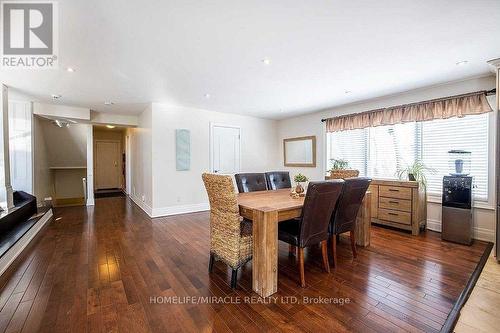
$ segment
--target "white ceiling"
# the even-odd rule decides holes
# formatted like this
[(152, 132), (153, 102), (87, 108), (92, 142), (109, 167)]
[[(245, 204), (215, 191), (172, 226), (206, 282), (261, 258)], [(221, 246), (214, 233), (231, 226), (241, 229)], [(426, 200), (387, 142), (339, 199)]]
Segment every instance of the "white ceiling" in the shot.
[[(60, 68), (56, 70), (0, 70), (0, 81), (42, 100), (51, 101), (50, 94), (62, 94), (59, 103), (87, 107), (97, 111), (124, 113), (140, 113), (147, 102), (163, 102), (217, 111), (231, 112), (273, 118), (280, 118), (421, 87), (488, 73), (487, 60), (500, 57), (500, 0), (421, 0), (417, 1), (401, 0), (362, 1), (342, 0), (278, 0), (268, 1), (214, 0), (210, 1), (174, 0), (125, 1), (120, 0), (60, 0), (59, 5), (60, 25)], [(464, 67), (455, 64), (463, 59), (469, 62)], [(71, 74), (65, 70), (68, 65), (77, 71)], [(103, 101), (114, 101), (114, 106), (104, 106)], [(262, 62), (263, 58), (271, 59), (268, 66)]]

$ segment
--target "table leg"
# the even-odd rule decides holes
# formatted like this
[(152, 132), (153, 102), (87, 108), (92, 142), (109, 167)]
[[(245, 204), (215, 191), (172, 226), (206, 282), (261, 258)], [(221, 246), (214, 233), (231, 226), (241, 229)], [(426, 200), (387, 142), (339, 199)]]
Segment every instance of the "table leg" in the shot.
[(271, 210), (254, 210), (253, 215), (253, 248), (252, 271), (252, 287), (254, 291), (262, 297), (267, 297), (277, 292), (278, 264), (278, 212)]
[(371, 215), (371, 192), (367, 192), (363, 200), (362, 204), (359, 210), (357, 218), (355, 231), (356, 237), (356, 244), (360, 246), (365, 247), (369, 246), (370, 242)]

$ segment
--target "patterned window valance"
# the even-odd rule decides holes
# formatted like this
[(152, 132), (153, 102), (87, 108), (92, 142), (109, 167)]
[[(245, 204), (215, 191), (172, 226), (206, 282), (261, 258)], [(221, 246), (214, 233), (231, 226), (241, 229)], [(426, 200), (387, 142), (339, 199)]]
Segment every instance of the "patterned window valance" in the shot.
[(493, 111), (486, 98), (487, 91), (480, 91), (472, 93), (431, 100), (417, 103), (408, 104), (373, 110), (361, 113), (352, 114), (326, 119), (326, 131), (331, 132), (379, 126), (438, 119), (445, 119), (453, 117), (463, 117), (467, 115), (481, 114)]

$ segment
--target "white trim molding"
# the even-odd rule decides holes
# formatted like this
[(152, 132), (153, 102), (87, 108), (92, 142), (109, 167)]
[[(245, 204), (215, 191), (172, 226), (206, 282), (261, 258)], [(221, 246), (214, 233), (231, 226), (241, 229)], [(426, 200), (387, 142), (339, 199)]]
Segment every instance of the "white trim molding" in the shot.
[(50, 220), (53, 215), (52, 209), (50, 209), (21, 237), (0, 259), (0, 274), (1, 276), (16, 259), (29, 244), (32, 240), (41, 230), (45, 225)]
[(199, 203), (201, 204), (180, 205), (167, 207), (155, 208), (153, 210), (153, 217), (158, 217), (175, 215), (182, 214), (192, 213), (204, 211), (208, 211), (210, 208), (208, 203)]
[(130, 194), (129, 196), (132, 201), (140, 208), (150, 217), (154, 217), (152, 215), (153, 209), (139, 198), (134, 195)]
[(168, 216), (183, 214), (193, 213), (205, 211), (208, 211), (210, 208), (208, 203), (204, 203), (184, 205), (180, 205), (165, 207), (156, 208), (152, 208), (141, 200), (135, 196), (129, 195), (130, 199), (140, 208), (151, 218), (154, 218)]
[[(494, 242), (495, 236), (495, 231), (490, 229), (477, 227), (473, 226), (473, 238), (479, 240)], [(432, 219), (428, 219), (427, 222), (427, 229), (433, 231), (441, 233), (442, 229), (442, 225), (441, 221)]]

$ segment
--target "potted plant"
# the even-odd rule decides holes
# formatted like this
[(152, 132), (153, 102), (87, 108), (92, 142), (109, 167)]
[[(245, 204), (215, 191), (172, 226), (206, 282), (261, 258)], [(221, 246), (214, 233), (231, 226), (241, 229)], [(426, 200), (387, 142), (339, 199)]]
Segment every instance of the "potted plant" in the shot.
[(296, 175), (295, 174), (294, 180), (297, 184), (295, 190), (296, 193), (300, 195), (301, 194), (304, 192), (304, 189), (301, 183), (309, 181), (308, 180), (308, 178), (304, 175), (300, 173)]
[(426, 172), (433, 174), (437, 171), (436, 170), (428, 167), (420, 160), (416, 160), (411, 164), (397, 171), (397, 175), (399, 179), (407, 179), (411, 181), (416, 181), (422, 185), (425, 189), (427, 183)]
[(343, 159), (330, 159), (331, 166), (330, 173), (330, 178), (333, 179), (342, 179), (346, 178), (357, 177), (359, 174), (359, 170), (351, 169), (350, 170), (349, 163), (349, 162)]

